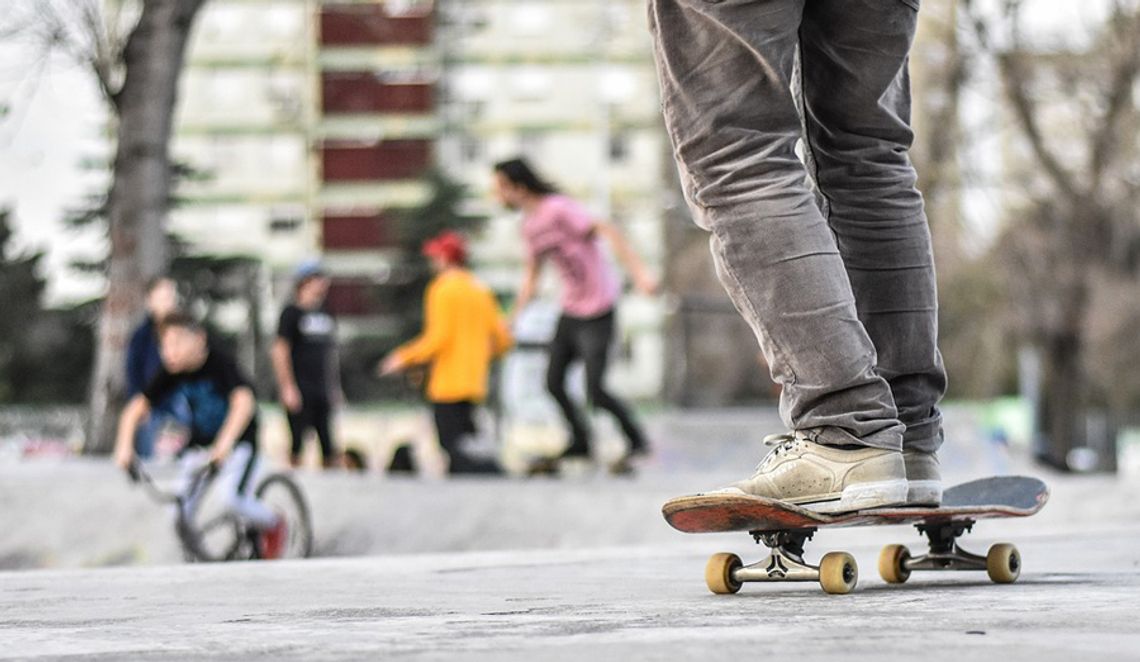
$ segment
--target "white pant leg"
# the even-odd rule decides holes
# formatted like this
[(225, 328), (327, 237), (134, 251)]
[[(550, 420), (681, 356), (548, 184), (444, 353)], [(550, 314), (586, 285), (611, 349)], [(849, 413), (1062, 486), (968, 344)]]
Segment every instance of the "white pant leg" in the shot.
[[(182, 507), (184, 516), (188, 519), (202, 496), (200, 490), (193, 494), (188, 493), (193, 475), (209, 461), (207, 448), (190, 448), (183, 452), (178, 459), (178, 477), (175, 484), (175, 493), (183, 495)], [(172, 509), (173, 515), (178, 516), (176, 505)]]
[[(257, 460), (252, 457), (252, 447), (247, 443), (238, 443), (222, 467), (216, 479), (217, 486), (229, 509), (243, 519), (248, 521), (258, 528), (268, 528), (277, 522), (277, 515), (254, 497), (253, 493), (258, 473)], [(251, 460), (255, 464), (244, 487), (240, 484)]]

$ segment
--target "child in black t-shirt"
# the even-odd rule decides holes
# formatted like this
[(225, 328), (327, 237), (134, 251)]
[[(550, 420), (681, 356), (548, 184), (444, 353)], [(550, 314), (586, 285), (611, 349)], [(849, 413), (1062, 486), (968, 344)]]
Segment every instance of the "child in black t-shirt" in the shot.
[(209, 460), (220, 469), (217, 484), (231, 509), (264, 532), (265, 558), (273, 558), (278, 555), (284, 540), (283, 519), (252, 497), (254, 472), (256, 466), (258, 425), (255, 396), (250, 382), (231, 358), (210, 347), (205, 329), (188, 315), (176, 313), (164, 318), (159, 330), (160, 350), (163, 365), (154, 379), (144, 390), (129, 401), (120, 418), (115, 450), (115, 463), (126, 470), (134, 458), (133, 440), (137, 429), (154, 404), (177, 392), (188, 402), (191, 413), (190, 434), (186, 452), (208, 452)]

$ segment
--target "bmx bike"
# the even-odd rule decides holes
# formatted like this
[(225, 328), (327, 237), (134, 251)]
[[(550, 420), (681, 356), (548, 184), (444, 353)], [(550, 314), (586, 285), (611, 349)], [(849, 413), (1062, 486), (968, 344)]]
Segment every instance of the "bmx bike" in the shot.
[[(220, 469), (212, 462), (190, 472), (184, 490), (173, 491), (161, 486), (136, 458), (126, 470), (132, 481), (143, 485), (156, 502), (175, 505), (177, 514), (175, 527), (185, 558), (189, 562), (209, 562), (266, 559), (261, 531), (229, 508), (220, 506), (210, 493)], [(275, 559), (308, 558), (312, 554), (313, 536), (310, 512), (301, 488), (291, 477), (282, 473), (273, 473), (266, 476), (258, 483), (254, 493), (255, 497), (282, 518), (285, 524), (284, 543)]]

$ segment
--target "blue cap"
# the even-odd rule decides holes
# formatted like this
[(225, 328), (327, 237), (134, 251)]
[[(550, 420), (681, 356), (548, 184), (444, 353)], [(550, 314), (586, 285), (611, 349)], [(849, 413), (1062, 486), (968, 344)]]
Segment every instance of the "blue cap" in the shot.
[(325, 270), (322, 263), (316, 259), (311, 259), (303, 262), (294, 270), (294, 281), (299, 282), (311, 278), (325, 275)]

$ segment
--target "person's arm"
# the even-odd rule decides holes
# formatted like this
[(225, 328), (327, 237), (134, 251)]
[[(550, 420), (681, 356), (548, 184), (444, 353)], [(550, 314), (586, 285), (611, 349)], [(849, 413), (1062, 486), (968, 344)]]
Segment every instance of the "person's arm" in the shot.
[(543, 260), (538, 256), (531, 254), (527, 256), (524, 271), (524, 275), (513, 306), (509, 321), (513, 322), (532, 300), (537, 288), (543, 265)]
[(145, 368), (146, 370), (145, 339), (146, 327), (140, 327), (133, 333), (128, 346), (126, 364), (127, 391), (128, 399), (142, 392), (146, 385)]
[(271, 359), (281, 402), (288, 412), (296, 413), (301, 410), (303, 403), (302, 397), (296, 381), (292, 356), (292, 347), (300, 336), (300, 319), (302, 314), (294, 305), (288, 305), (282, 310), (279, 320), (277, 334), (271, 349)]
[(456, 323), (454, 307), (448, 305), (446, 293), (439, 286), (429, 287), (425, 300), (425, 326), (421, 335), (393, 351), (381, 364), (381, 375), (387, 375), (396, 373), (411, 365), (427, 363), (433, 359), (451, 336)]
[(493, 357), (498, 358), (507, 352), (512, 346), (514, 341), (508, 326), (507, 322), (502, 315), (496, 302), (492, 296), (490, 304), (492, 311), (492, 353)]
[(285, 338), (279, 336), (274, 340), (271, 350), (272, 363), (278, 387), (279, 395), (283, 406), (290, 412), (298, 412), (302, 406), (302, 397), (296, 382), (292, 364), (291, 343)]
[(611, 223), (597, 220), (593, 225), (593, 231), (605, 238), (614, 251), (617, 257), (633, 280), (635, 287), (644, 294), (650, 295), (656, 293), (658, 288), (658, 283), (645, 266), (637, 254), (631, 247), (619, 229)]
[(232, 390), (229, 396), (229, 405), (227, 415), (219, 431), (215, 437), (211, 450), (211, 461), (220, 465), (226, 459), (254, 416), (256, 404), (254, 394), (251, 388), (247, 386), (241, 386)]
[(115, 446), (113, 456), (115, 464), (120, 468), (125, 470), (129, 467), (134, 457), (134, 441), (139, 427), (150, 411), (149, 401), (139, 393), (131, 398), (121, 414), (118, 423)]

